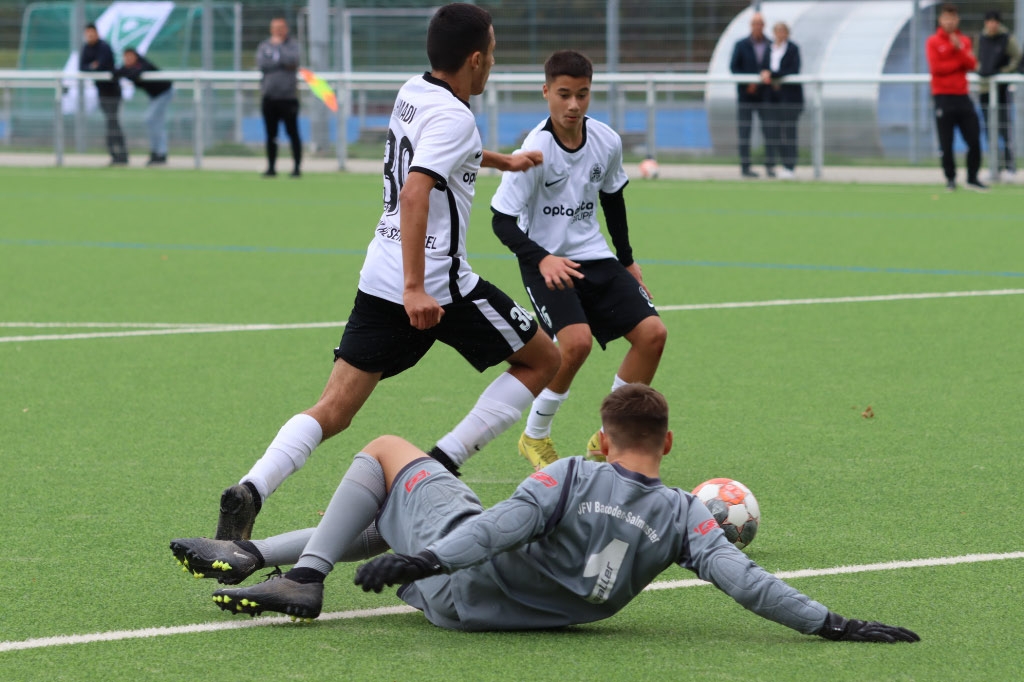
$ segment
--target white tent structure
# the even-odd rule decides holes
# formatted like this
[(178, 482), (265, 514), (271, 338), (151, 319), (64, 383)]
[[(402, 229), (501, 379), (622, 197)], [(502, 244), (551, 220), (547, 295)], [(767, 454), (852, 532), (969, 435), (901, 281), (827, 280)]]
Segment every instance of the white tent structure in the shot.
[[(823, 77), (824, 145), (829, 153), (854, 156), (906, 155), (908, 148), (932, 149), (935, 145), (927, 85), (860, 83), (827, 83), (828, 77), (913, 72), (915, 64), (926, 74), (923, 41), (935, 30), (935, 0), (920, 0), (917, 31), (912, 30), (913, 4), (904, 0), (859, 2), (843, 1), (800, 1), (761, 2), (760, 10), (766, 22), (766, 33), (771, 39), (771, 27), (780, 20), (790, 25), (790, 39), (801, 48), (802, 74)], [(734, 155), (736, 147), (736, 85), (719, 83), (708, 85), (705, 100), (714, 152)], [(728, 75), (734, 43), (748, 35), (753, 8), (748, 8), (735, 17), (718, 41), (709, 66), (709, 76)], [(806, 103), (800, 126), (800, 145), (806, 148), (810, 142), (813, 89), (805, 84)], [(911, 49), (912, 33), (917, 46)], [(755, 122), (755, 135), (759, 135), (759, 127)]]

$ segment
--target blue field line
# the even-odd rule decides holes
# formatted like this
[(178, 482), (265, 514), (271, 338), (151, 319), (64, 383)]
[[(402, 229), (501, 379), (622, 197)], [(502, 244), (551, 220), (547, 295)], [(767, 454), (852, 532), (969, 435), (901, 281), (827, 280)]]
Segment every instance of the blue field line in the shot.
[[(859, 273), (864, 274), (900, 274), (942, 276), (963, 276), (1009, 278), (1024, 278), (1024, 272), (1008, 271), (991, 271), (894, 267), (742, 262), (658, 259), (637, 259), (639, 264), (675, 267), (725, 268)], [(286, 247), (242, 245), (154, 244), (134, 242), (67, 241), (35, 239), (0, 239), (0, 246), (26, 246), (174, 251), (239, 253), (257, 253), (299, 255), (334, 255), (365, 256), (365, 249), (348, 249), (313, 247)], [(513, 254), (469, 254), (469, 260), (514, 260)]]

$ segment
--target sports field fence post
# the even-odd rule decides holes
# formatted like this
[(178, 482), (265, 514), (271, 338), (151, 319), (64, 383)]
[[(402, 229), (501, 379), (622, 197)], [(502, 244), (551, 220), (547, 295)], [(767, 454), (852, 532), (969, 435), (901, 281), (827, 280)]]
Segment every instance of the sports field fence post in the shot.
[(989, 104), (986, 125), (988, 133), (988, 163), (991, 183), (999, 182), (999, 120), (1000, 108), (1003, 104), (999, 97), (999, 89), (1000, 83), (996, 82), (998, 77), (989, 80)]
[(54, 104), (54, 140), (55, 158), (56, 166), (62, 167), (64, 159), (65, 132), (63, 112), (62, 108), (63, 92), (63, 81), (61, 77), (57, 77), (55, 81)]
[(349, 117), (348, 112), (350, 92), (350, 83), (346, 80), (341, 80), (334, 86), (338, 102), (338, 106), (336, 114), (336, 154), (339, 171), (346, 171), (348, 150), (347, 131)]
[(821, 179), (823, 174), (824, 154), (824, 104), (823, 91), (824, 83), (820, 78), (813, 82), (814, 98), (812, 124), (812, 155), (813, 175), (814, 179)]
[(194, 168), (198, 170), (202, 166), (203, 143), (203, 128), (205, 121), (203, 106), (202, 82), (198, 77), (193, 79), (193, 136)]
[(657, 93), (656, 86), (653, 79), (647, 79), (645, 90), (646, 96), (646, 113), (647, 119), (646, 142), (646, 156), (653, 159), (656, 155), (656, 125)]

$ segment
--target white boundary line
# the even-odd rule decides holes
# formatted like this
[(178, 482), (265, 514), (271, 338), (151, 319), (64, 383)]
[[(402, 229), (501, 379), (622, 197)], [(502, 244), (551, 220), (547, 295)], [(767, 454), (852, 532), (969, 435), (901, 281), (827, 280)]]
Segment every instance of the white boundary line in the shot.
[[(0, 652), (42, 648), (67, 645), (211, 632), (291, 623), (290, 617), (264, 617), (241, 621), (229, 621), (169, 627), (158, 627), (133, 630), (103, 632), (83, 635), (67, 635), (16, 641), (0, 642)], [(781, 572), (773, 574), (782, 579), (790, 579), (898, 569), (943, 566), (1024, 558), (1024, 552), (974, 554), (952, 557), (933, 558), (817, 569), (807, 569)], [(411, 607), (403, 605), (373, 609), (325, 613), (318, 617), (318, 621), (364, 618), (417, 612)], [(644, 591), (675, 589), (700, 586), (711, 584), (698, 579), (654, 582)]]
[[(343, 327), (347, 321), (298, 323), (288, 324), (205, 324), (201, 323), (192, 325), (170, 326), (153, 325), (154, 328), (127, 331), (11, 336), (0, 336), (0, 343), (65, 340), (74, 340), (169, 335), (214, 333), (329, 328)], [(67, 328), (101, 326), (101, 323), (29, 323), (43, 327), (62, 327)], [(110, 324), (111, 327), (149, 326), (135, 323)], [(0, 326), (7, 326), (24, 328), (30, 325), (15, 323), (0, 323)]]
[(708, 310), (803, 305), (843, 303), (880, 302), (970, 297), (1019, 295), (1024, 294), (1024, 289), (1000, 289), (998, 290), (987, 290), (913, 293), (829, 298), (785, 299), (760, 301), (656, 306), (659, 311), (668, 310), (677, 311)]
[[(165, 335), (310, 329), (321, 328), (337, 328), (345, 325), (346, 321), (281, 324), (154, 323), (48, 322), (0, 322), (0, 328), (132, 328), (134, 331), (120, 331), (62, 334), (6, 336), (0, 336), (0, 343), (65, 340), (74, 340)], [(1024, 295), (1024, 289), (985, 290), (915, 293), (827, 298), (789, 299), (657, 306), (658, 312), (732, 309), (846, 303), (881, 302), (971, 297)]]

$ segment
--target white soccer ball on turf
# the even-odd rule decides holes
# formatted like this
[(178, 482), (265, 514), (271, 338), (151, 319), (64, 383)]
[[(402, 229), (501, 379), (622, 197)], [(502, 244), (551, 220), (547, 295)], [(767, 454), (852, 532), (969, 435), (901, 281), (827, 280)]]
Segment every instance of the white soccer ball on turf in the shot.
[(642, 178), (647, 179), (654, 179), (658, 177), (659, 171), (657, 162), (652, 158), (646, 158), (639, 163), (639, 171)]
[(704, 503), (726, 535), (726, 538), (738, 548), (742, 549), (751, 543), (758, 530), (760, 518), (759, 504), (750, 489), (738, 481), (727, 478), (714, 478), (698, 485), (692, 492)]

